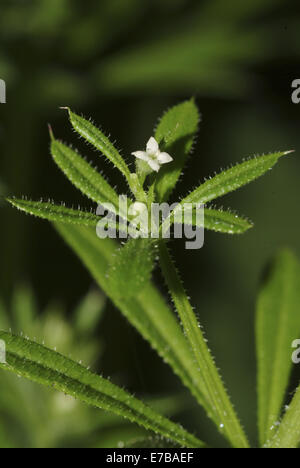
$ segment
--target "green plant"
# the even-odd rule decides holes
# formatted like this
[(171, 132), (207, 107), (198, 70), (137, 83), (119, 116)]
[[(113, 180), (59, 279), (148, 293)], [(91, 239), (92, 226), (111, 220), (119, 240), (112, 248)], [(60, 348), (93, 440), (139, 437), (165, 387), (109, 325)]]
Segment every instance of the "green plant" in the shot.
[[(97, 411), (67, 395), (18, 377), (14, 374), (0, 370), (1, 385), (0, 400), (0, 447), (5, 448), (51, 448), (80, 446), (86, 448), (95, 447), (100, 448), (113, 447), (145, 439), (147, 432), (112, 413), (106, 413)], [(40, 312), (33, 290), (27, 285), (17, 286), (13, 292), (10, 304), (6, 304), (0, 298), (0, 329), (7, 329), (24, 336), (23, 330), (36, 341), (46, 345), (90, 366), (95, 367), (95, 363), (102, 365), (106, 344), (102, 333), (100, 338), (95, 336), (98, 326), (103, 324), (107, 301), (99, 291), (91, 290), (72, 311), (72, 318), (67, 321), (65, 307), (56, 301), (52, 301)], [(163, 396), (147, 399), (148, 403), (167, 416), (178, 414), (189, 403), (184, 395)], [(19, 411), (21, 401), (23, 411)]]
[[(97, 413), (73, 399), (61, 393), (55, 392), (45, 387), (37, 386), (33, 383), (1, 370), (1, 383), (0, 406), (1, 419), (0, 430), (0, 441), (1, 447), (55, 447), (62, 446), (74, 437), (83, 445), (87, 430), (91, 440), (94, 428), (100, 428), (102, 420)], [(32, 336), (37, 341), (45, 343), (49, 346), (86, 363), (86, 365), (91, 365), (102, 357), (103, 342), (95, 337), (95, 329), (102, 319), (104, 313), (105, 303), (104, 297), (97, 291), (92, 291), (85, 296), (73, 311), (71, 322), (66, 320), (64, 307), (56, 301), (48, 304), (40, 314), (33, 291), (30, 287), (23, 285), (14, 289), (10, 305), (0, 300), (0, 328), (10, 330), (22, 335)], [(21, 402), (23, 411), (18, 411)], [(58, 429), (53, 432), (53, 426)]]
[[(100, 218), (94, 211), (82, 211), (49, 202), (36, 202), (24, 199), (8, 198), (9, 202), (22, 211), (52, 221), (57, 230), (80, 258), (105, 293), (182, 380), (232, 447), (249, 448), (249, 443), (233, 407), (206, 342), (198, 319), (191, 305), (172, 259), (165, 239), (131, 238), (123, 247), (110, 238), (98, 240), (95, 230)], [(193, 447), (206, 447), (205, 443), (104, 378), (97, 376), (75, 362), (42, 346), (2, 331), (0, 337), (7, 344), (7, 363), (3, 367), (45, 385), (51, 385), (91, 405), (114, 412), (182, 446)], [(200, 118), (195, 102), (191, 100), (170, 109), (160, 120), (155, 133), (156, 146), (148, 144), (147, 153), (137, 152), (136, 172), (132, 172), (116, 148), (104, 134), (89, 121), (67, 109), (73, 129), (103, 155), (124, 175), (131, 192), (129, 204), (132, 208), (142, 203), (150, 209), (153, 202), (167, 202), (182, 172), (193, 145)], [(289, 372), (286, 372), (284, 385), (277, 385), (277, 369), (287, 369), (287, 353), (270, 367), (266, 358), (272, 359), (277, 342), (286, 345), (298, 321), (292, 306), (297, 297), (298, 291), (294, 273), (299, 264), (286, 252), (281, 258), (284, 267), (275, 268), (269, 287), (263, 290), (258, 312), (258, 323), (260, 426), (260, 446), (280, 446), (284, 443), (290, 446), (298, 446), (299, 432), (296, 424), (290, 428), (289, 422), (299, 413), (298, 392), (288, 412), (277, 430), (280, 407)], [(278, 160), (290, 152), (278, 152), (246, 160), (206, 181), (186, 196), (169, 216), (173, 222), (180, 207), (187, 203), (206, 204), (249, 183), (264, 174), (276, 164)], [(75, 151), (56, 139), (50, 128), (52, 156), (59, 167), (81, 192), (99, 205), (110, 203), (122, 218), (123, 213), (118, 211), (118, 194), (100, 173), (93, 168)], [(205, 210), (205, 228), (229, 234), (240, 234), (252, 227), (250, 221), (234, 213), (207, 206)], [(151, 282), (151, 274), (157, 258), (180, 320), (181, 325)], [(274, 291), (272, 285), (273, 280), (290, 284), (281, 298), (285, 305), (274, 316), (270, 315)], [(148, 156), (159, 162), (158, 145), (161, 151), (172, 155), (173, 163), (168, 157), (163, 157), (169, 164), (150, 172)], [(265, 320), (269, 320), (277, 333), (270, 335)], [(274, 377), (274, 385), (266, 387), (265, 380), (270, 378), (270, 371)], [(189, 222), (195, 224), (197, 219), (193, 216)], [(158, 230), (163, 233), (164, 220)], [(272, 401), (272, 405), (265, 405), (265, 400)], [(273, 426), (271, 433), (269, 427), (271, 422)], [(275, 299), (274, 307), (279, 306)]]

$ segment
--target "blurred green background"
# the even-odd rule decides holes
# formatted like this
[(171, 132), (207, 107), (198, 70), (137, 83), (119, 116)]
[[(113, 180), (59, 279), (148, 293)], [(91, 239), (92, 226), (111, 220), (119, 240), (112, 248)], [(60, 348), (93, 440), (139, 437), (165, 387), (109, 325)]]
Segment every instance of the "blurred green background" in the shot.
[[(187, 286), (236, 406), (252, 441), (256, 444), (256, 394), (254, 338), (253, 330), (256, 296), (261, 276), (266, 263), (280, 246), (289, 246), (300, 255), (299, 186), (300, 107), (291, 102), (291, 82), (300, 76), (300, 6), (298, 0), (195, 0), (0, 0), (0, 77), (7, 83), (7, 104), (0, 105), (0, 202), (1, 218), (0, 243), (0, 327), (24, 333), (77, 358), (142, 397), (150, 400), (214, 445), (223, 446), (213, 428), (177, 379), (114, 307), (97, 292), (88, 274), (48, 223), (25, 216), (9, 208), (3, 200), (4, 195), (27, 195), (34, 199), (52, 197), (57, 201), (88, 205), (55, 166), (50, 158), (47, 123), (51, 122), (56, 135), (84, 149), (87, 157), (100, 165), (101, 161), (73, 135), (65, 115), (58, 107), (67, 105), (93, 119), (112, 134), (129, 162), (130, 153), (144, 145), (159, 117), (166, 108), (194, 95), (203, 117), (198, 143), (174, 195), (174, 201), (215, 171), (253, 155), (271, 151), (296, 149), (296, 153), (285, 159), (269, 175), (223, 200), (224, 204), (250, 217), (256, 224), (252, 231), (239, 238), (206, 233), (205, 248), (198, 252), (184, 251), (184, 244), (176, 240), (173, 249)], [(140, 436), (142, 431), (102, 412), (92, 410), (61, 396), (0, 372), (0, 446), (117, 446), (118, 442)], [(78, 324), (78, 304), (92, 299), (83, 308), (82, 316), (90, 311), (94, 320), (88, 325)], [(117, 173), (105, 164), (104, 169), (121, 193), (125, 188)], [(294, 381), (299, 378), (300, 369), (295, 369)], [(155, 281), (162, 282), (158, 271)]]

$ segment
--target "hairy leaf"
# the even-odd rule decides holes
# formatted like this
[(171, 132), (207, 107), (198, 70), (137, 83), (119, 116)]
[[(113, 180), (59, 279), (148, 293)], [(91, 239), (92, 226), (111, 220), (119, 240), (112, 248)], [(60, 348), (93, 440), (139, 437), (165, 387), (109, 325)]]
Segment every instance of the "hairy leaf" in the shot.
[(230, 442), (234, 448), (249, 448), (247, 439), (235, 412), (213, 359), (206, 342), (199, 323), (186, 294), (180, 278), (171, 258), (165, 242), (161, 241), (159, 245), (160, 249), (160, 262), (162, 271), (165, 278), (172, 298), (181, 320), (187, 338), (193, 351), (195, 359), (198, 365), (198, 372), (201, 377), (211, 405), (213, 409), (213, 418), (219, 430)]
[(155, 349), (165, 362), (169, 364), (199, 402), (205, 409), (208, 415), (212, 418), (213, 412), (205, 394), (205, 388), (189, 346), (174, 315), (156, 289), (150, 284), (145, 287), (137, 297), (122, 299), (117, 296), (112, 295), (107, 276), (109, 265), (118, 248), (118, 244), (111, 239), (104, 239), (100, 241), (95, 235), (94, 231), (89, 228), (68, 225), (59, 223), (55, 225), (57, 230), (82, 261), (99, 285), (129, 321), (151, 345)]
[(28, 214), (53, 222), (59, 222), (84, 226), (91, 226), (95, 227), (95, 232), (98, 232), (98, 223), (101, 222), (100, 231), (110, 229), (115, 232), (118, 231), (124, 236), (130, 234), (134, 235), (136, 233), (135, 229), (128, 225), (125, 221), (119, 222), (112, 217), (101, 217), (91, 211), (76, 210), (71, 208), (67, 208), (64, 204), (60, 205), (57, 205), (52, 202), (33, 201), (25, 199), (8, 198), (7, 201), (20, 210)]
[(224, 211), (219, 209), (209, 208), (205, 208), (204, 215), (205, 229), (228, 234), (241, 234), (252, 228), (253, 224), (249, 220), (229, 211), (229, 210)]
[(37, 217), (51, 221), (68, 223), (86, 226), (96, 226), (100, 219), (100, 217), (93, 213), (85, 211), (68, 208), (63, 205), (57, 205), (51, 202), (41, 202), (22, 199), (8, 198), (7, 201), (20, 210)]
[(118, 195), (101, 174), (91, 167), (79, 154), (69, 147), (62, 143), (54, 139), (53, 135), (51, 135), (51, 152), (54, 160), (71, 182), (86, 196), (97, 203), (111, 203), (118, 207)]
[(193, 144), (199, 125), (200, 118), (198, 110), (194, 100), (190, 100), (171, 108), (162, 118), (156, 130), (155, 137), (159, 144), (161, 151), (167, 152), (173, 157), (174, 161), (161, 168), (156, 183), (156, 190), (159, 201), (166, 201), (169, 197), (182, 172), (184, 166), (188, 156), (191, 151)]
[(204, 183), (182, 200), (181, 204), (188, 203), (195, 203), (204, 204), (215, 199), (233, 191), (251, 182), (264, 174), (274, 166), (280, 158), (289, 152), (279, 152), (250, 159), (227, 170), (222, 172)]
[(150, 282), (152, 270), (154, 265), (154, 250), (155, 248), (151, 239), (140, 239), (131, 239), (122, 247), (117, 251), (108, 271), (109, 284), (113, 295), (122, 298), (129, 298), (133, 296), (138, 296), (146, 284)]
[(300, 294), (300, 264), (293, 254), (288, 250), (284, 250), (279, 253), (261, 290), (258, 298), (256, 324), (257, 357), (258, 361), (258, 420), (260, 441), (263, 445), (274, 433), (281, 414), (281, 410), (288, 384), (292, 364), (291, 353), (292, 342), (299, 337), (300, 329), (300, 316), (299, 312)]
[(112, 162), (115, 167), (119, 169), (119, 170), (128, 180), (130, 176), (130, 172), (128, 167), (119, 152), (110, 141), (108, 137), (90, 121), (76, 114), (69, 109), (68, 109), (70, 120), (72, 125), (76, 132), (80, 135), (89, 143), (103, 154), (106, 158)]
[[(210, 230), (223, 233), (230, 234), (242, 234), (254, 226), (249, 220), (229, 211), (229, 210), (224, 211), (220, 209), (212, 208), (208, 207), (204, 209), (204, 228)], [(192, 225), (196, 227), (203, 227), (202, 218), (199, 222), (194, 209), (190, 216), (189, 213), (184, 219), (184, 214), (182, 214), (182, 221), (185, 224)], [(171, 216), (171, 221), (174, 222), (174, 217)], [(176, 221), (178, 224), (178, 217)]]
[(300, 442), (300, 386), (299, 386), (293, 399), (290, 405), (286, 407), (286, 412), (280, 425), (272, 440), (267, 443), (265, 447), (272, 448), (299, 448)]
[(39, 383), (56, 389), (77, 398), (90, 405), (115, 413), (152, 431), (175, 441), (183, 446), (198, 447), (204, 447), (203, 443), (176, 424), (157, 413), (145, 404), (122, 389), (113, 384), (108, 380), (94, 374), (79, 364), (41, 345), (1, 331), (0, 339), (4, 341), (6, 346), (6, 364), (0, 365), (0, 367)]

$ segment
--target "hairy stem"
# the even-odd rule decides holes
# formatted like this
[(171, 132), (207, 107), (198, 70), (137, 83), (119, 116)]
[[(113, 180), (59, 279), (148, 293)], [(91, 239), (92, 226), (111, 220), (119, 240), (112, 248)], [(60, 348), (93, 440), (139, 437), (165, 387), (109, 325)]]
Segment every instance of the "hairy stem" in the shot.
[(220, 431), (229, 441), (234, 448), (249, 448), (249, 444), (225, 389), (221, 378), (216, 367), (212, 356), (208, 348), (199, 324), (185, 291), (181, 280), (169, 252), (165, 242), (163, 240), (160, 244), (160, 258), (161, 268), (182, 323), (187, 339), (190, 344), (192, 349), (203, 380), (203, 389), (208, 397), (214, 412), (212, 418), (217, 425)]

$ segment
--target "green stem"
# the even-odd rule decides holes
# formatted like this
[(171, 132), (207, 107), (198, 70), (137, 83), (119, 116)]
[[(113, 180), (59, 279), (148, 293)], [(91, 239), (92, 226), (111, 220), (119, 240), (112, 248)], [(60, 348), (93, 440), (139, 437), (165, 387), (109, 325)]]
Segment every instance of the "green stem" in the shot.
[(147, 196), (139, 179), (137, 174), (133, 173), (131, 173), (128, 182), (130, 189), (136, 200), (137, 201), (147, 204)]
[(187, 338), (193, 351), (203, 382), (204, 391), (208, 397), (214, 412), (212, 416), (214, 421), (217, 425), (219, 430), (230, 442), (233, 447), (238, 448), (249, 448), (249, 444), (225, 389), (221, 378), (215, 365), (211, 354), (208, 348), (199, 324), (188, 299), (181, 280), (169, 252), (165, 242), (163, 240), (160, 244), (160, 258), (161, 268), (182, 323)]

